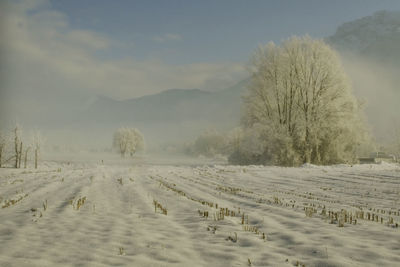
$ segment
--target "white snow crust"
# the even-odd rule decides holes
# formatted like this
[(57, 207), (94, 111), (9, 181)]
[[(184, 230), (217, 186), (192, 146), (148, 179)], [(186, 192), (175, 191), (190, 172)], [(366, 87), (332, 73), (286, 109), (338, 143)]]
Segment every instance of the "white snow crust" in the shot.
[[(38, 169), (0, 169), (0, 266), (249, 266), (294, 266), (398, 266), (400, 259), (400, 229), (394, 225), (400, 222), (400, 166), (395, 164), (322, 166), (305, 165), (299, 168), (251, 166), (188, 166), (154, 165), (143, 162), (129, 165), (117, 164), (47, 162)], [(339, 212), (343, 210), (353, 214), (361, 210), (379, 216), (379, 222), (358, 218), (356, 224), (345, 223), (343, 228), (320, 213), (325, 205), (326, 211)], [(216, 221), (221, 208), (228, 208), (230, 215)], [(167, 216), (154, 206), (154, 200), (167, 210)], [(307, 218), (304, 209), (314, 207), (316, 212)], [(203, 216), (208, 211), (208, 218)]]

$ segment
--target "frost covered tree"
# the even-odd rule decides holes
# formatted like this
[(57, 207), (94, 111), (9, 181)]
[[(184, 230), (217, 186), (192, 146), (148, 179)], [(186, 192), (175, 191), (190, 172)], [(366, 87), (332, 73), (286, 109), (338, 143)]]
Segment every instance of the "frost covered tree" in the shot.
[(0, 167), (2, 167), (2, 162), (4, 161), (3, 157), (4, 158), (5, 151), (7, 140), (7, 138), (4, 132), (0, 131)]
[(388, 151), (396, 156), (398, 161), (400, 162), (400, 123), (398, 123), (397, 126), (394, 126), (393, 135), (391, 142), (390, 142)]
[(232, 153), (233, 151), (237, 151), (240, 150), (241, 144), (244, 134), (244, 132), (242, 128), (241, 127), (237, 127), (228, 132), (227, 140), (228, 146), (229, 147), (231, 151), (228, 152)]
[(273, 160), (273, 163), (283, 165), (294, 165), (302, 163), (328, 164), (339, 162), (353, 162), (356, 158), (356, 150), (365, 134), (364, 127), (361, 118), (359, 105), (353, 96), (351, 88), (337, 55), (332, 49), (321, 40), (315, 40), (307, 37), (293, 37), (283, 42), (280, 46), (270, 43), (257, 49), (252, 57), (250, 67), (251, 81), (245, 101), (245, 113), (243, 119), (243, 124), (245, 128), (259, 131), (257, 140), (262, 140), (263, 152), (266, 160)]
[(25, 146), (24, 157), (24, 168), (27, 168), (28, 154), (31, 148), (29, 145), (27, 146)]
[(13, 131), (14, 133), (14, 148), (15, 156), (14, 154), (15, 160), (14, 167), (17, 168), (20, 166), (21, 152), (22, 148), (21, 133), (21, 128), (17, 123)]
[(220, 154), (220, 155), (224, 154), (226, 147), (226, 137), (218, 132), (219, 131), (212, 130), (208, 130), (203, 133), (198, 137), (196, 139), (191, 149), (191, 153), (195, 155), (201, 155), (211, 157)]
[(140, 131), (134, 128), (121, 127), (114, 133), (113, 140), (113, 146), (121, 155), (123, 158), (127, 153), (131, 156), (133, 156), (136, 152), (144, 149), (144, 140), (143, 136), (140, 132)]
[(396, 151), (399, 162), (400, 162), (400, 127), (397, 131), (395, 139), (395, 151)]
[[(40, 153), (41, 148), (43, 144), (44, 140), (40, 132), (39, 131), (35, 131), (33, 134), (32, 147), (33, 145), (34, 155), (34, 165), (36, 170), (38, 166), (38, 161)], [(27, 153), (26, 151), (25, 162), (26, 162)], [(25, 164), (26, 166), (26, 163)]]

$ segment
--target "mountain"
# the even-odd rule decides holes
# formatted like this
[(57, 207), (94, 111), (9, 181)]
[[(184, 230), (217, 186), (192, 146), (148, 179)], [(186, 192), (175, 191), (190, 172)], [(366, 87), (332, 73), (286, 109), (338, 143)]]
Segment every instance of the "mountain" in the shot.
[(224, 131), (231, 129), (239, 124), (242, 102), (241, 98), (245, 91), (247, 79), (234, 86), (214, 92), (205, 91), (198, 89), (170, 89), (159, 93), (121, 101), (102, 96), (91, 97), (87, 99), (80, 110), (76, 110), (71, 114), (60, 120), (60, 124), (69, 125), (71, 131), (75, 129), (83, 132), (90, 128), (101, 140), (107, 140), (115, 129), (122, 126), (137, 127), (143, 132), (149, 143), (174, 142), (185, 140), (191, 140), (207, 129), (213, 129)]
[(384, 64), (390, 64), (399, 68), (400, 64), (400, 11), (379, 11), (371, 15), (349, 22), (345, 23), (338, 27), (336, 33), (325, 40), (342, 53), (356, 53), (363, 56)]
[(122, 101), (117, 101), (109, 98), (99, 97), (88, 106), (86, 110), (82, 111), (80, 119), (83, 123), (89, 120), (100, 122), (117, 121), (121, 123), (155, 123), (159, 122), (168, 123), (176, 123), (200, 120), (211, 122), (216, 122), (230, 124), (238, 120), (240, 113), (241, 98), (244, 88), (235, 87), (215, 92), (204, 91), (197, 89), (172, 89), (164, 91), (160, 93)]
[(245, 93), (246, 81), (242, 81), (234, 86), (220, 90), (210, 92), (197, 89), (169, 89), (159, 93), (121, 101), (100, 95), (89, 95), (84, 93), (64, 91), (60, 92), (56, 91), (44, 94), (38, 94), (24, 95), (9, 103), (17, 103), (6, 110), (15, 115), (10, 120), (1, 123), (0, 128), (10, 128), (16, 121), (25, 127), (28, 136), (30, 129), (40, 129), (46, 137), (48, 145), (73, 144), (79, 147), (102, 147), (109, 146), (112, 140), (112, 134), (119, 126), (136, 127), (143, 133), (149, 146), (165, 143), (175, 143), (192, 140), (202, 132), (209, 129), (214, 129), (220, 131), (225, 131), (237, 126), (239, 122), (242, 103), (241, 96)]
[(342, 58), (343, 65), (352, 83), (356, 96), (364, 102), (366, 116), (369, 123), (377, 140), (382, 143), (390, 142), (393, 137), (395, 127), (400, 127), (400, 53), (400, 11), (378, 11), (372, 15), (348, 22), (338, 27), (336, 33), (325, 39), (331, 46), (338, 50)]

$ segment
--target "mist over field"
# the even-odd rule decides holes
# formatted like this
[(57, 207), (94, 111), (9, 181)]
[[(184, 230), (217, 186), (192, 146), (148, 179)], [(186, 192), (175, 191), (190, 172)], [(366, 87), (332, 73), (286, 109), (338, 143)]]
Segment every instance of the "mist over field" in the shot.
[[(164, 62), (123, 59), (99, 59), (96, 54), (118, 49), (123, 45), (96, 31), (75, 29), (65, 14), (52, 9), (49, 3), (26, 4), (5, 2), (3, 6), (8, 12), (2, 14), (4, 39), (1, 43), (2, 57), (2, 100), (1, 124), (4, 129), (10, 129), (18, 121), (28, 132), (34, 129), (41, 129), (47, 138), (46, 146), (79, 147), (86, 150), (110, 148), (112, 135), (116, 128), (123, 126), (135, 126), (143, 131), (150, 149), (157, 150), (169, 145), (176, 146), (192, 141), (204, 131), (211, 130), (226, 132), (239, 125), (243, 111), (242, 98), (247, 92), (249, 74), (246, 70), (248, 61), (233, 63), (200, 63), (175, 65), (172, 69)], [(392, 143), (399, 121), (398, 103), (400, 93), (398, 88), (399, 56), (398, 46), (399, 42), (400, 14), (396, 11), (380, 11), (371, 15), (339, 25), (335, 33), (323, 33), (322, 37), (339, 52), (346, 72), (353, 86), (355, 95), (363, 104), (367, 120), (378, 147)], [(162, 38), (154, 38), (159, 42), (182, 42), (179, 36), (167, 35)]]
[[(249, 77), (247, 70), (248, 60), (235, 63), (208, 64), (204, 63), (174, 65), (173, 69), (163, 62), (123, 59), (99, 59), (96, 54), (119, 48), (120, 44), (95, 31), (74, 29), (66, 14), (52, 10), (50, 4), (25, 5), (23, 1), (17, 4), (4, 2), (3, 6), (9, 11), (2, 14), (4, 38), (1, 43), (2, 57), (2, 107), (1, 126), (8, 129), (17, 122), (27, 130), (41, 129), (47, 138), (47, 145), (76, 146), (87, 149), (110, 148), (113, 131), (120, 126), (135, 126), (143, 131), (150, 146), (156, 150), (162, 146), (191, 141), (206, 130), (228, 131), (239, 125), (242, 114), (242, 96), (246, 94)], [(398, 51), (400, 19), (399, 11), (380, 11), (372, 15), (340, 25), (335, 33), (323, 33), (322, 37), (339, 52), (346, 72), (353, 86), (355, 95), (363, 104), (367, 121), (379, 146), (390, 143), (399, 123), (398, 110), (399, 91), (398, 87), (399, 55)], [(179, 37), (169, 36), (156, 40), (180, 42)], [(249, 49), (247, 57), (252, 53)]]
[(0, 0), (0, 266), (342, 266), (397, 266), (400, 258), (400, 2), (396, 0), (283, 1), (126, 1), (84, 0), (59, 1), (51, 0)]

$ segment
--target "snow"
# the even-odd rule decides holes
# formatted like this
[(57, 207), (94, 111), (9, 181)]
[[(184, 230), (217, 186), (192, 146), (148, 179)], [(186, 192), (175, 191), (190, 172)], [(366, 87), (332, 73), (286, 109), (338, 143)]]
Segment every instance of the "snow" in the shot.
[[(112, 161), (103, 165), (99, 161), (87, 163), (79, 162), (44, 162), (38, 170), (0, 168), (0, 266), (221, 266), (248, 266), (250, 261), (252, 266), (292, 266), (298, 264), (309, 266), (395, 266), (400, 262), (400, 229), (394, 225), (400, 222), (400, 166), (395, 164), (318, 166), (310, 165), (294, 168), (254, 166), (188, 165), (175, 166), (167, 164), (154, 165), (143, 160), (137, 163), (118, 164)], [(379, 222), (358, 218), (356, 224), (345, 223), (343, 228), (321, 214), (324, 205), (327, 211), (339, 212), (343, 209), (354, 214), (361, 209), (379, 216)], [(231, 216), (224, 216), (224, 220), (213, 220), (219, 216), (221, 208), (228, 208)], [(318, 210), (310, 218), (305, 215), (304, 207), (313, 207)], [(167, 216), (153, 206), (154, 200), (167, 209)], [(202, 216), (208, 210), (208, 218)], [(244, 226), (241, 219), (244, 212)]]

